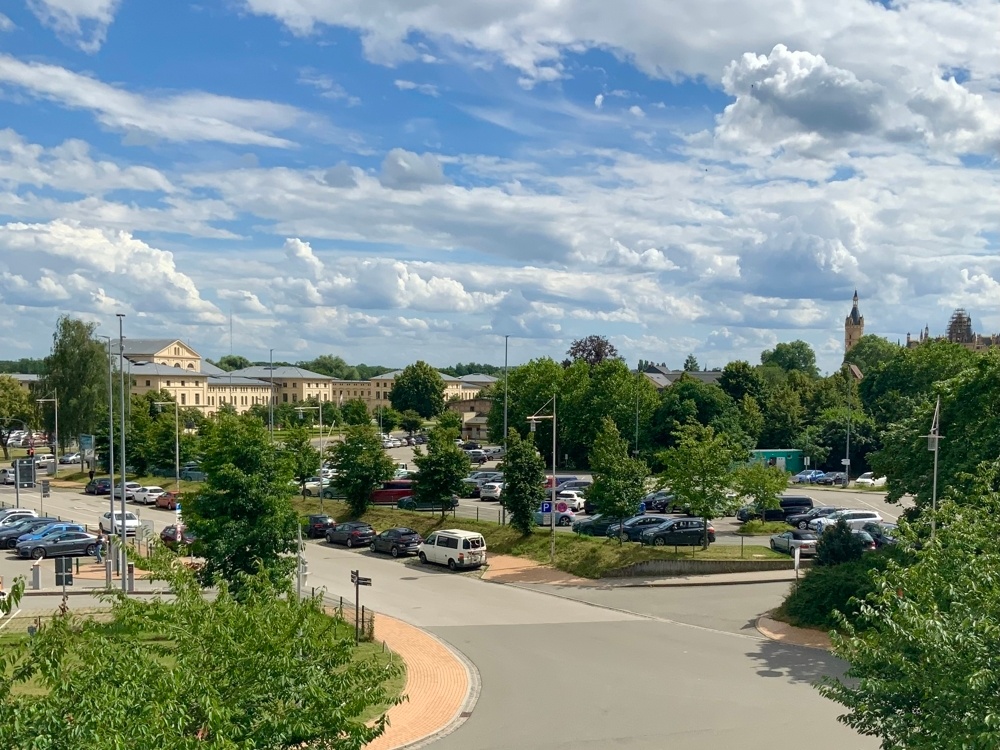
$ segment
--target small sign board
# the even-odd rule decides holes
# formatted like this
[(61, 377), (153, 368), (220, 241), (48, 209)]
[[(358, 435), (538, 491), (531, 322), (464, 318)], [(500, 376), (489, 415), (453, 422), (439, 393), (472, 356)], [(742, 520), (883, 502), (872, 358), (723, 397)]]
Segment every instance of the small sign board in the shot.
[(41, 482), (41, 496), (44, 498), (49, 498), (51, 493), (50, 488), (50, 480), (44, 478)]
[(843, 458), (845, 459), (841, 459), (841, 464), (844, 466), (849, 466), (851, 462), (849, 458)]
[(73, 586), (73, 562), (72, 558), (66, 557), (57, 557), (55, 560), (55, 582), (57, 586)]
[(568, 509), (568, 505), (564, 502), (558, 502), (556, 505), (556, 511), (560, 513), (565, 513)]
[(552, 502), (546, 501), (541, 503), (541, 511), (544, 515), (552, 512)]

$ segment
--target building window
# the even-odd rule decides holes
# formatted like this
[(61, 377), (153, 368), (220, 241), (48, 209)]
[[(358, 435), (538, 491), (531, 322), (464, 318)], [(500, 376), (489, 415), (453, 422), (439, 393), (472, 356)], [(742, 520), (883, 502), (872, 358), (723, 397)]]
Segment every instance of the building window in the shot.
[(181, 365), (179, 363), (175, 363), (173, 366), (176, 368), (180, 369), (181, 367)]
[(180, 354), (180, 347), (175, 346), (174, 349), (174, 354), (175, 356), (179, 356)]
[(324, 392), (323, 395), (323, 401), (329, 401), (329, 394)]
[(171, 381), (169, 380), (166, 381), (166, 386), (169, 387), (171, 386)]
[(180, 394), (181, 398), (181, 405), (186, 405), (186, 396), (185, 392)]
[(287, 393), (283, 393), (282, 396), (282, 401), (285, 403), (289, 402), (288, 401), (288, 395)]
[(151, 381), (150, 380), (146, 380), (145, 383), (146, 387), (150, 387), (151, 383)]
[(137, 380), (133, 378), (131, 382), (133, 387), (136, 387), (137, 385)]
[(186, 384), (184, 380), (181, 380), (180, 383), (180, 384), (183, 388)]
[(292, 396), (292, 403), (297, 402), (298, 399), (296, 394), (293, 393)]
[(193, 363), (189, 363), (186, 367), (190, 370), (194, 370), (194, 365)]
[(194, 400), (195, 405), (200, 405), (200, 394), (195, 392), (194, 396), (195, 402)]
[(381, 392), (376, 392), (376, 400), (381, 400)]

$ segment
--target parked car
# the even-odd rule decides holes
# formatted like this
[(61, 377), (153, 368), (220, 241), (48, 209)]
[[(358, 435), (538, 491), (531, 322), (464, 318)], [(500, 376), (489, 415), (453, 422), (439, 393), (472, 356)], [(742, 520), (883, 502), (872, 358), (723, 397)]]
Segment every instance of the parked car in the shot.
[(478, 567), (486, 563), (486, 543), (482, 535), (476, 532), (454, 529), (447, 529), (434, 532), (418, 546), (418, 556), (422, 563), (434, 563), (448, 566), (452, 570), (469, 567)]
[(865, 472), (859, 476), (857, 480), (855, 480), (855, 485), (859, 487), (883, 487), (886, 483), (886, 477), (875, 477), (874, 472)]
[(815, 531), (794, 529), (771, 536), (770, 541), (771, 550), (786, 552), (793, 555), (795, 548), (799, 548), (801, 556), (815, 555), (818, 536)]
[(17, 524), (24, 520), (37, 517), (38, 513), (33, 510), (24, 508), (16, 509), (12, 512), (5, 515), (0, 520), (0, 528), (8, 528)]
[(17, 546), (25, 542), (38, 541), (52, 535), (72, 531), (78, 531), (82, 532), (86, 531), (85, 527), (79, 524), (61, 522), (51, 523), (36, 529), (30, 533), (20, 535), (17, 539)]
[(646, 510), (661, 513), (680, 512), (684, 508), (676, 502), (674, 494), (668, 490), (661, 490), (647, 494), (642, 501), (645, 506)]
[(114, 487), (112, 494), (115, 499), (120, 499), (123, 493), (126, 500), (130, 502), (134, 501), (134, 493), (143, 486), (136, 482), (124, 482), (124, 488), (120, 483)]
[(877, 545), (874, 539), (870, 533), (862, 529), (852, 529), (852, 534), (860, 538), (863, 545), (863, 551), (868, 552), (874, 551), (877, 549)]
[(489, 482), (481, 486), (480, 491), (480, 498), (483, 500), (499, 500), (502, 494), (504, 484), (501, 482)]
[(621, 523), (610, 524), (606, 532), (606, 536), (614, 538), (620, 538), (624, 541), (639, 541), (642, 532), (652, 528), (672, 519), (668, 516), (660, 514), (646, 514), (634, 516)]
[(206, 477), (205, 473), (201, 469), (199, 464), (191, 462), (182, 466), (180, 472), (180, 479), (188, 481), (204, 481)]
[(370, 546), (375, 536), (376, 532), (370, 524), (359, 521), (349, 521), (341, 523), (335, 523), (326, 530), (325, 536), (327, 543), (340, 543), (350, 548), (362, 546)]
[(165, 492), (164, 488), (157, 486), (147, 486), (145, 487), (140, 487), (134, 491), (131, 500), (137, 504), (150, 505), (156, 503), (157, 498)]
[(59, 464), (73, 464), (81, 462), (81, 453), (68, 453), (70, 454), (65, 454), (59, 458)]
[(450, 510), (458, 506), (458, 499), (454, 497), (448, 498), (442, 498), (431, 500), (419, 500), (414, 496), (408, 496), (398, 500), (397, 505), (398, 509), (417, 511), (427, 510), (431, 511)]
[(111, 493), (111, 482), (110, 478), (96, 478), (90, 481), (89, 481), (84, 490), (86, 494), (99, 495), (106, 495)]
[[(168, 525), (160, 532), (160, 538), (164, 545), (172, 549), (176, 548), (180, 541), (177, 525)], [(187, 546), (193, 545), (196, 541), (196, 537), (187, 527), (183, 527), (183, 544)]]
[(556, 501), (557, 503), (561, 502), (566, 503), (568, 507), (577, 512), (584, 510), (586, 500), (581, 490), (561, 490), (557, 492)]
[(577, 533), (587, 536), (607, 536), (608, 527), (614, 524), (619, 523), (621, 519), (607, 517), (601, 514), (596, 514), (585, 520), (578, 520), (572, 524), (572, 530)]
[(8, 527), (0, 528), (0, 548), (15, 549), (19, 538), (23, 535), (31, 534), (44, 527), (53, 523), (57, 523), (59, 519), (48, 517), (30, 517), (28, 518), (23, 518), (17, 523)]
[(570, 490), (578, 490), (584, 493), (591, 487), (593, 483), (592, 480), (586, 479), (577, 479), (575, 480), (570, 480), (559, 484), (559, 491)]
[(11, 485), (16, 483), (16, 472), (14, 468), (5, 468), (0, 469), (0, 484), (6, 485), (11, 484)]
[(0, 510), (0, 523), (5, 518), (13, 514), (29, 514), (27, 515), (37, 516), (36, 512), (27, 508), (19, 508), (13, 507)]
[(305, 527), (306, 533), (309, 538), (318, 538), (325, 537), (328, 529), (336, 525), (336, 521), (328, 515), (322, 514), (314, 514), (308, 516)]
[(330, 483), (322, 489), (321, 497), (328, 499), (342, 499), (346, 497), (345, 493), (336, 483), (335, 479), (331, 479)]
[(302, 490), (305, 496), (320, 496), (322, 493), (322, 489), (330, 485), (332, 479), (318, 476), (314, 476), (306, 479)]
[[(684, 518), (673, 518), (657, 525), (644, 527), (639, 535), (638, 540), (641, 544), (659, 546), (698, 546), (704, 544), (705, 532), (705, 524), (702, 519)], [(715, 528), (709, 524), (707, 534), (709, 543), (714, 543), (716, 539)]]
[(466, 478), (462, 480), (464, 489), (462, 493), (463, 497), (472, 498), (480, 498), (481, 486), (474, 478)]
[(176, 510), (177, 506), (180, 501), (180, 495), (174, 491), (166, 491), (156, 497), (155, 502), (156, 507), (163, 508), (170, 510)]
[(17, 545), (17, 552), (20, 557), (29, 557), (33, 559), (40, 559), (48, 557), (93, 555), (96, 549), (97, 536), (83, 531), (66, 531), (36, 540), (28, 540)]
[(389, 553), (392, 557), (397, 557), (402, 554), (416, 554), (423, 540), (416, 530), (405, 527), (396, 527), (385, 530), (372, 539), (370, 547), (373, 552)]
[(791, 479), (791, 483), (800, 484), (806, 483), (810, 484), (815, 483), (818, 479), (824, 475), (824, 472), (817, 470), (806, 470), (794, 475)]
[[(113, 515), (110, 511), (100, 516), (99, 523), (99, 528), (102, 533), (120, 535), (122, 524), (122, 516), (121, 512), (116, 510)], [(130, 512), (126, 512), (124, 518), (124, 528), (126, 536), (134, 536), (139, 526), (139, 520), (137, 516)]]
[(880, 514), (874, 511), (851, 509), (845, 509), (824, 517), (814, 519), (809, 522), (808, 527), (813, 530), (822, 532), (828, 527), (835, 525), (842, 520), (852, 529), (862, 529), (866, 523), (879, 522), (883, 520)]
[(849, 482), (848, 475), (844, 472), (827, 472), (817, 479), (815, 483), (822, 485), (843, 486), (847, 486)]
[[(561, 512), (555, 511), (555, 525), (560, 526), (571, 526), (576, 519), (575, 511), (570, 510)], [(534, 521), (536, 525), (544, 525), (548, 527), (549, 523), (545, 518), (546, 515), (540, 509), (534, 512)]]
[(804, 512), (814, 507), (814, 502), (811, 497), (803, 495), (783, 495), (779, 497), (779, 507), (784, 511), (786, 516)]
[(891, 546), (898, 543), (898, 525), (894, 523), (880, 522), (868, 522), (861, 529), (871, 535), (877, 547)]
[[(738, 509), (735, 517), (738, 522), (745, 523), (752, 520), (761, 519), (762, 515), (760, 509), (755, 505), (745, 505)], [(785, 509), (780, 508), (765, 508), (763, 512), (763, 518), (764, 522), (784, 521), (786, 517)]]
[(809, 522), (817, 518), (828, 516), (844, 509), (836, 506), (817, 506), (805, 512), (799, 512), (788, 515), (785, 518), (786, 523), (803, 531), (809, 527)]

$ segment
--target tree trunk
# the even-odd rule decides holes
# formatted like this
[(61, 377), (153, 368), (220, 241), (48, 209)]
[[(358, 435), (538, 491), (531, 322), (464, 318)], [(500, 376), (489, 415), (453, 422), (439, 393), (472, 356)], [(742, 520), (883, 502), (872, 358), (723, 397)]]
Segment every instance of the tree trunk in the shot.
[(704, 526), (703, 531), (703, 542), (702, 549), (707, 550), (709, 546), (708, 533), (708, 519), (705, 517), (702, 518)]

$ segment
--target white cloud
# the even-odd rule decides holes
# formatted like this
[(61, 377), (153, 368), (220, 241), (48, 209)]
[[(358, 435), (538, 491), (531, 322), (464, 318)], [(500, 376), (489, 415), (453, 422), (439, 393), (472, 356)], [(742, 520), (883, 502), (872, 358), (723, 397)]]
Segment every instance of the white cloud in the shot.
[(601, 109), (603, 107), (604, 99), (605, 98), (603, 94), (599, 94), (595, 96), (594, 105), (597, 109)]
[(14, 30), (15, 26), (12, 20), (4, 14), (0, 13), (0, 32), (6, 32)]
[(293, 265), (305, 270), (312, 279), (318, 278), (323, 270), (323, 265), (315, 255), (309, 243), (300, 240), (296, 238), (289, 238), (285, 240), (283, 249), (286, 257)]
[(351, 107), (361, 105), (361, 99), (348, 93), (341, 84), (337, 83), (333, 78), (309, 68), (300, 71), (298, 82), (312, 87), (318, 90), (323, 98), (334, 100), (343, 100)]
[(436, 85), (430, 84), (419, 84), (408, 80), (398, 79), (393, 82), (398, 89), (408, 91), (413, 90), (428, 96), (435, 97), (439, 97), (440, 93)]
[(159, 96), (155, 98), (133, 93), (57, 66), (40, 63), (25, 63), (11, 56), (0, 54), (0, 82), (23, 89), (34, 96), (56, 102), (67, 108), (89, 110), (102, 125), (128, 134), (137, 132), (167, 141), (214, 141), (234, 144), (287, 148), (293, 145), (290, 141), (272, 134), (308, 125), (314, 120), (296, 107), (267, 101), (242, 99), (196, 91)]
[(246, 290), (236, 289), (219, 289), (216, 294), (220, 299), (229, 301), (233, 310), (241, 312), (264, 315), (270, 312), (268, 308), (264, 306), (257, 295)]
[(644, 111), (637, 105), (632, 105), (628, 110), (630, 114), (638, 118), (643, 118), (646, 116)]
[(390, 151), (383, 161), (380, 176), (382, 186), (398, 190), (418, 190), (424, 186), (439, 185), (446, 182), (441, 163), (435, 155), (427, 153), (421, 155), (399, 148)]
[(28, 0), (27, 4), (30, 9), (43, 24), (54, 30), (60, 38), (88, 53), (97, 52), (105, 41), (107, 30), (113, 20), (121, 0)]

